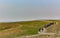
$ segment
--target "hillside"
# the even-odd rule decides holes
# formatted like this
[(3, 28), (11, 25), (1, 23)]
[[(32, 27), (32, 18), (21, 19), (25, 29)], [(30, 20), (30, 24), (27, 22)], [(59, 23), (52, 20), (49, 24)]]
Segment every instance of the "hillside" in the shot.
[(56, 23), (52, 26), (48, 28), (46, 32), (49, 32), (47, 33), (51, 32), (58, 33), (60, 30), (60, 20), (37, 20), (33, 21), (29, 21), (17, 22), (8, 22), (2, 23), (4, 22), (0, 23), (0, 38), (13, 38), (22, 36), (31, 35), (37, 34), (39, 29), (40, 28), (47, 24), (51, 23), (49, 22), (53, 22)]

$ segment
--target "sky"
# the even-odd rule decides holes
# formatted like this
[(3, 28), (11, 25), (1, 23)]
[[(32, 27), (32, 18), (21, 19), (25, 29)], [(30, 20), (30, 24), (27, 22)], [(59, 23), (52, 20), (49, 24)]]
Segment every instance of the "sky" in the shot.
[(48, 19), (60, 19), (60, 0), (0, 0), (0, 22), (6, 22), (10, 21), (8, 22), (17, 21), (22, 21), (31, 20), (35, 20)]

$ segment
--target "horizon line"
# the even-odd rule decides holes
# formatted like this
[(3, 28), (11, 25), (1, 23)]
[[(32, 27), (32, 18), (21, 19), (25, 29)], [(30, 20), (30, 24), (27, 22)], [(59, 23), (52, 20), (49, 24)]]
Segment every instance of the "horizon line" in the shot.
[(42, 19), (33, 19), (21, 20), (0, 20), (0, 22), (19, 22), (26, 21), (30, 21), (41, 20), (60, 20), (60, 18), (53, 18), (55, 19), (49, 18), (46, 18)]

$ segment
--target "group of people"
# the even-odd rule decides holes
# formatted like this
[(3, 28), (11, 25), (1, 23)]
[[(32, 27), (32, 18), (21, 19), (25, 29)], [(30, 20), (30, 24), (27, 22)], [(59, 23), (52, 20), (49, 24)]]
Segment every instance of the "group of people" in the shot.
[(54, 22), (52, 22), (48, 24), (46, 26), (45, 24), (43, 28), (39, 28), (39, 32), (44, 32), (46, 29), (47, 28), (50, 26), (54, 25)]

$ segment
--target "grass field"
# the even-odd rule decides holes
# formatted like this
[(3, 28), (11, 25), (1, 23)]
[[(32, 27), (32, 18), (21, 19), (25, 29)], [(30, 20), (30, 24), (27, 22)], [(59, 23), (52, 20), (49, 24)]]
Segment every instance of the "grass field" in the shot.
[(47, 29), (47, 32), (54, 32), (58, 33), (60, 30), (60, 20), (41, 20), (43, 21), (39, 20), (36, 20), (32, 21), (28, 21), (16, 22), (8, 22), (2, 23), (4, 22), (0, 23), (0, 38), (12, 38), (19, 37), (25, 35), (30, 35), (37, 34), (38, 33), (38, 29), (44, 26), (45, 25), (50, 23), (51, 22), (55, 22), (55, 25), (54, 25)]

